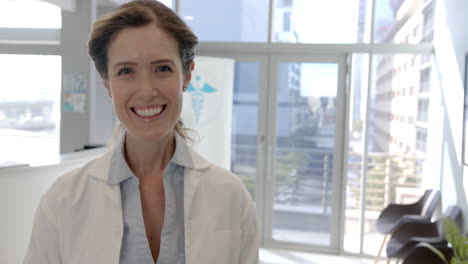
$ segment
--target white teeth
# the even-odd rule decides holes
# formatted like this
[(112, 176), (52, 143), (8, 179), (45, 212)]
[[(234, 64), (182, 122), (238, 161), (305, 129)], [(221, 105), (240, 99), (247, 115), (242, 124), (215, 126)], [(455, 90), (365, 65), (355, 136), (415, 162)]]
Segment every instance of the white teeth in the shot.
[(146, 117), (153, 116), (160, 113), (162, 111), (163, 107), (161, 106), (162, 107), (158, 107), (147, 109), (135, 109), (135, 111), (138, 115)]

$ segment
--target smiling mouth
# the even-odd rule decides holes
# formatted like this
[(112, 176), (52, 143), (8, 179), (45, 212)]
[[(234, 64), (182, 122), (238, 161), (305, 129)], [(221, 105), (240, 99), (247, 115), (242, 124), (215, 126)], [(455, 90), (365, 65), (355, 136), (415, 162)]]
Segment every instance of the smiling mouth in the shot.
[(148, 119), (149, 118), (155, 117), (159, 115), (165, 110), (166, 106), (167, 105), (160, 105), (162, 106), (148, 107), (131, 107), (132, 112), (136, 114), (138, 116), (142, 118)]

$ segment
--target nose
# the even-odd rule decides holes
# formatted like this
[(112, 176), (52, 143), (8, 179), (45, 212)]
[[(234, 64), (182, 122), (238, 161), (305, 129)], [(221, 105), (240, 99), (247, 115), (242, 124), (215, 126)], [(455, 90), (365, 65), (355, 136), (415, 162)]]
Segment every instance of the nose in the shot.
[(149, 97), (153, 97), (158, 95), (158, 91), (156, 83), (154, 79), (155, 78), (152, 78), (151, 74), (143, 74), (140, 76), (139, 87), (140, 93), (142, 96)]

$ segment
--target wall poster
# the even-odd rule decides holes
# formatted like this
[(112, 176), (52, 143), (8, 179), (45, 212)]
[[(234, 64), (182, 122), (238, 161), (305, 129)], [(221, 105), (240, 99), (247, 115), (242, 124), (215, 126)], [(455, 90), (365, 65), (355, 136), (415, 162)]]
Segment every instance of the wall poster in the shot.
[(234, 76), (234, 71), (235, 61), (232, 59), (209, 57), (195, 57), (195, 68), (192, 74), (190, 83), (184, 94), (183, 100), (182, 119), (186, 127), (194, 130), (199, 136), (199, 141), (194, 145), (194, 149), (198, 151), (202, 156), (211, 162), (224, 168), (230, 170), (231, 157), (232, 115)]

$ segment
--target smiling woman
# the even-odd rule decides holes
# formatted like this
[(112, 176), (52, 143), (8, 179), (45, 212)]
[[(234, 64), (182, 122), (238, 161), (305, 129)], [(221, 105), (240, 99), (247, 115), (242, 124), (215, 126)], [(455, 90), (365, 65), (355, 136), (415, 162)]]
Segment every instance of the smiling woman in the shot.
[(122, 131), (106, 154), (81, 168), (61, 177), (43, 197), (38, 207), (25, 263), (232, 263), (253, 264), (258, 262), (259, 239), (254, 205), (250, 195), (237, 176), (205, 160), (186, 144), (187, 136), (180, 117), (182, 105), (182, 94), (187, 89), (194, 67), (194, 52), (198, 39), (183, 21), (170, 9), (160, 2), (149, 0), (136, 0), (123, 5), (110, 14), (96, 21), (90, 35), (89, 52), (112, 100)]
[(127, 141), (132, 141), (136, 138), (145, 138), (149, 140), (158, 140), (171, 136), (173, 129), (180, 116), (182, 105), (182, 91), (181, 86), (185, 90), (191, 77), (191, 71), (184, 71), (178, 52), (176, 40), (170, 35), (154, 24), (140, 27), (124, 29), (114, 36), (114, 40), (110, 44), (108, 50), (108, 62), (109, 68), (107, 74), (108, 78), (104, 80), (104, 84), (113, 101), (118, 118), (127, 129)]

